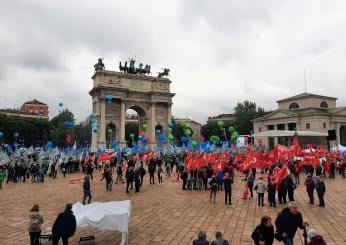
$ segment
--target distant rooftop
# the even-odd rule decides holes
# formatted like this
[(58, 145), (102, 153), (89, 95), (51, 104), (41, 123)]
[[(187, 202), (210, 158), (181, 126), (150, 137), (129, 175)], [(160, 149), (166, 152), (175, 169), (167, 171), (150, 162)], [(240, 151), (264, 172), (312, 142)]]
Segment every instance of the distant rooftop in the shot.
[(336, 99), (338, 98), (332, 97), (321, 95), (309, 93), (301, 93), (303, 94), (299, 94), (294, 96), (279, 100), (276, 102), (278, 103), (290, 101), (300, 99), (312, 97), (324, 99), (334, 100), (338, 100)]
[(27, 104), (42, 105), (48, 105), (44, 103), (37, 100), (38, 99), (33, 99), (33, 100), (25, 102), (24, 105)]

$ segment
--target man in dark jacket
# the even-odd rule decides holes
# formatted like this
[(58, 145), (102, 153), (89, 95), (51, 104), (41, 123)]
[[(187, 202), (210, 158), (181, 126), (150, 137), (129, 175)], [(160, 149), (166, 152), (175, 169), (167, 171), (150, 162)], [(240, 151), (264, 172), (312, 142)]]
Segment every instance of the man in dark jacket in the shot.
[(232, 204), (231, 199), (232, 186), (233, 180), (232, 175), (230, 178), (228, 173), (225, 173), (225, 176), (223, 180), (225, 195), (225, 205), (230, 205)]
[(297, 228), (303, 229), (308, 225), (305, 221), (304, 223), (302, 216), (300, 212), (298, 212), (298, 207), (296, 203), (294, 202), (288, 202), (288, 207), (283, 209), (278, 215), (275, 222), (277, 235), (276, 239), (280, 241), (282, 240), (283, 241), (285, 245), (293, 245), (293, 241)]
[(155, 163), (154, 159), (152, 159), (149, 161), (148, 168), (148, 169), (150, 177), (150, 184), (155, 184), (154, 178), (155, 172)]
[(126, 193), (129, 193), (129, 188), (131, 185), (131, 190), (133, 189), (134, 173), (133, 167), (131, 165), (126, 171), (126, 181), (127, 179)]
[(185, 190), (186, 190), (187, 181), (188, 175), (186, 171), (184, 170), (181, 175), (181, 179), (183, 180), (183, 184), (182, 189)]
[(92, 196), (91, 195), (90, 180), (90, 176), (88, 175), (86, 175), (83, 185), (83, 205), (85, 205), (86, 198), (88, 198), (88, 204), (90, 204)]
[(68, 238), (74, 235), (74, 234), (76, 230), (76, 219), (72, 211), (72, 205), (73, 204), (70, 203), (66, 204), (66, 208), (65, 211), (59, 214), (54, 223), (52, 229), (53, 241), (53, 245), (58, 245), (59, 243), (60, 238), (62, 238), (63, 245), (68, 245)]
[(310, 204), (314, 204), (314, 195), (313, 195), (315, 187), (315, 183), (311, 176), (309, 174), (305, 182), (306, 190), (308, 194), (309, 198), (309, 202)]
[(270, 205), (270, 207), (276, 207), (276, 201), (275, 197), (276, 193), (276, 184), (274, 182), (274, 178), (271, 178), (267, 186), (268, 192), (268, 201)]
[(326, 190), (326, 187), (324, 181), (319, 178), (317, 180), (316, 186), (316, 190), (318, 195), (319, 201), (319, 206), (321, 207), (325, 207), (324, 199), (324, 195)]

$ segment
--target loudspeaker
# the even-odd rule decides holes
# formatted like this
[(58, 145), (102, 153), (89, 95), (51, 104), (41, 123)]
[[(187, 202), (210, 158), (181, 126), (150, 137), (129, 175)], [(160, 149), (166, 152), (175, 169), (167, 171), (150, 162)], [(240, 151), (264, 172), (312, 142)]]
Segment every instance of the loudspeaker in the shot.
[(336, 133), (335, 129), (333, 130), (328, 130), (328, 140), (331, 141), (336, 140)]

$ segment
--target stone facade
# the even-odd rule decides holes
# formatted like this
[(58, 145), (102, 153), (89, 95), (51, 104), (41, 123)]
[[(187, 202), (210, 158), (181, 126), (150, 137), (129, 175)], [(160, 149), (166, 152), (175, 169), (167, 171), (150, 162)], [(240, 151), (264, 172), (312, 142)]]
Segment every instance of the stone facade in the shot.
[[(346, 135), (345, 131), (346, 125), (346, 107), (336, 107), (336, 98), (312, 94), (306, 93), (302, 94), (285, 99), (277, 101), (278, 105), (278, 109), (262, 117), (253, 120), (254, 134), (270, 130), (306, 131), (323, 133), (327, 135), (329, 130), (335, 130), (336, 134), (336, 141), (330, 142), (335, 145), (341, 144), (346, 146)], [(278, 144), (290, 145), (292, 137), (255, 137), (255, 142), (257, 142), (260, 138), (267, 150)], [(299, 139), (301, 143), (322, 144), (327, 144), (327, 141), (326, 137), (302, 137)]]
[[(97, 71), (92, 77), (93, 81), (93, 88), (89, 93), (92, 97), (92, 109), (96, 119), (100, 126), (99, 133), (92, 133), (92, 149), (103, 148), (108, 148), (113, 140), (117, 140), (121, 145), (125, 144), (125, 131), (126, 111), (133, 108), (138, 114), (140, 124), (147, 123), (148, 127), (146, 135), (155, 140), (155, 127), (160, 126), (163, 128), (163, 132), (166, 133), (167, 125), (171, 120), (171, 113), (172, 99), (175, 94), (170, 92), (170, 80), (166, 78), (161, 78), (149, 76), (128, 74), (112, 71)], [(114, 133), (110, 136), (106, 134), (107, 127), (111, 127)], [(112, 103), (106, 103), (106, 96), (112, 96)], [(153, 139), (151, 143), (153, 145), (157, 144)]]

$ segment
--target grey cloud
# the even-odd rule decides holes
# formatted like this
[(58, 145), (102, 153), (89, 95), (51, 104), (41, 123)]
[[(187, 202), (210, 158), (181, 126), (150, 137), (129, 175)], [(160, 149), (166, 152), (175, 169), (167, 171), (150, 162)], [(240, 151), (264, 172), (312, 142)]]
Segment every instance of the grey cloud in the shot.
[(215, 1), (199, 0), (159, 2), (155, 1), (56, 1), (52, 0), (22, 1), (3, 0), (0, 6), (0, 90), (8, 91), (0, 99), (0, 106), (6, 101), (7, 106), (19, 105), (27, 99), (37, 97), (50, 105), (51, 117), (58, 111), (57, 103), (61, 101), (76, 114), (80, 121), (91, 112), (89, 91), (92, 85), (91, 77), (97, 57), (105, 57), (106, 69), (117, 69), (119, 62), (136, 55), (138, 61), (151, 64), (154, 75), (163, 67), (171, 68), (172, 91), (177, 94), (173, 101), (173, 114), (183, 117), (189, 116), (201, 122), (218, 113), (231, 113), (237, 102), (250, 99), (269, 110), (276, 107), (275, 101), (304, 91), (304, 66), (308, 82), (308, 91), (339, 97), (339, 105), (346, 105), (342, 89), (345, 79), (346, 54), (344, 28), (346, 21), (346, 3), (342, 1), (333, 1), (326, 4), (322, 1), (275, 1), (225, 0)]

